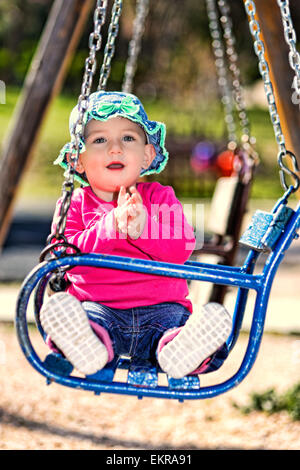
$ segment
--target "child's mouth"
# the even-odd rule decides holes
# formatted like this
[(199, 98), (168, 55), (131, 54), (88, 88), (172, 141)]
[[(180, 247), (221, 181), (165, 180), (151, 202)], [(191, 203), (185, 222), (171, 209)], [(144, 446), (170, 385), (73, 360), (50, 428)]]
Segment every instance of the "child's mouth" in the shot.
[(124, 168), (124, 164), (123, 164), (119, 162), (114, 162), (110, 164), (107, 167), (108, 169), (113, 170), (119, 170)]

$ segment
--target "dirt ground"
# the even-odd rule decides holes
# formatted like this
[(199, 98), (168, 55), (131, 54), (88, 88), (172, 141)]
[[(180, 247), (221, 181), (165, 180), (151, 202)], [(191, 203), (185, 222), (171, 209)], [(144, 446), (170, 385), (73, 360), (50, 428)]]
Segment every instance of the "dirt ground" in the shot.
[[(0, 450), (108, 450), (187, 449), (191, 450), (212, 449), (234, 450), (238, 449), (293, 450), (300, 449), (300, 422), (292, 421), (286, 412), (272, 415), (256, 412), (244, 416), (232, 403), (248, 404), (250, 391), (261, 392), (271, 387), (282, 392), (299, 381), (300, 338), (295, 336), (265, 334), (258, 358), (251, 372), (239, 386), (226, 394), (209, 400), (186, 401), (182, 403), (173, 400), (145, 398), (139, 400), (135, 397), (104, 394), (96, 397), (93, 393), (71, 389), (55, 384), (47, 386), (44, 378), (31, 367), (21, 352), (13, 327), (0, 323)], [(242, 334), (230, 357), (220, 371), (207, 375), (202, 384), (216, 383), (228, 378), (239, 367), (248, 339), (246, 334)], [(45, 352), (39, 336), (34, 329), (32, 338), (41, 354)]]

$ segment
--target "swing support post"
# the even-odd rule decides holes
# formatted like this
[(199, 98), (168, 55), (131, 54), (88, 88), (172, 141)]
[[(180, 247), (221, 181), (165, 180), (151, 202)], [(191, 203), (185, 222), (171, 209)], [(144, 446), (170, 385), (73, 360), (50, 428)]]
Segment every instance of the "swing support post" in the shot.
[[(297, 99), (292, 87), (294, 74), (288, 62), (289, 49), (284, 37), (283, 25), (279, 7), (274, 0), (255, 1), (256, 12), (262, 34), (269, 66), (271, 79), (274, 89), (278, 111), (280, 118), (283, 133), (286, 139), (286, 147), (295, 154), (299, 168), (300, 168), (300, 135), (299, 131), (300, 123), (300, 104)], [(300, 198), (299, 189), (296, 194), (298, 199)]]
[(68, 65), (73, 54), (92, 6), (92, 0), (55, 0), (38, 47), (25, 80), (23, 91), (20, 97), (13, 116), (11, 130), (5, 141), (0, 166), (0, 249), (3, 244), (10, 222), (14, 200), (20, 180), (29, 162), (48, 107), (52, 100), (59, 92), (63, 82)]

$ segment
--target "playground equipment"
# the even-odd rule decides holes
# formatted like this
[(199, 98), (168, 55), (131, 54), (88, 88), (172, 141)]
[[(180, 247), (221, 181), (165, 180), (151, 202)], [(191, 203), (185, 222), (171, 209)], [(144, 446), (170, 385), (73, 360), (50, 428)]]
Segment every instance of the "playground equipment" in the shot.
[[(212, 169), (217, 175), (217, 180), (211, 203), (210, 217), (206, 228), (212, 235), (194, 255), (199, 262), (214, 262), (220, 264), (234, 266), (244, 217), (246, 211), (255, 170), (259, 162), (259, 157), (254, 148), (255, 139), (250, 132), (250, 124), (244, 100), (235, 39), (231, 18), (229, 4), (225, 1), (206, 0), (213, 53), (214, 53), (217, 79), (221, 103), (223, 107), (225, 128), (227, 132), (227, 145), (218, 149), (212, 144), (201, 142), (197, 145), (191, 159), (191, 164), (203, 170)], [(225, 285), (216, 284), (203, 286), (196, 282), (191, 282), (190, 287), (191, 297), (195, 303), (210, 301), (223, 303), (228, 289)]]
[[(64, 236), (65, 223), (74, 185), (74, 174), (70, 166), (64, 185), (62, 209), (57, 226), (55, 237), (59, 242), (55, 245), (48, 245), (42, 255), (41, 263), (28, 274), (21, 288), (17, 302), (16, 325), (18, 338), (25, 357), (36, 370), (47, 378), (48, 383), (55, 382), (65, 386), (92, 391), (98, 394), (104, 392), (130, 395), (167, 398), (181, 400), (211, 398), (227, 391), (238, 385), (248, 374), (256, 359), (263, 333), (265, 317), (273, 279), (286, 251), (297, 234), (300, 224), (300, 203), (294, 210), (287, 205), (291, 195), (299, 189), (299, 181), (297, 160), (294, 154), (286, 148), (285, 140), (281, 127), (258, 21), (255, 16), (255, 3), (251, 0), (245, 0), (245, 6), (250, 22), (250, 29), (254, 39), (254, 45), (258, 60), (268, 99), (270, 114), (279, 148), (278, 159), (281, 183), (284, 189), (284, 193), (270, 213), (259, 211), (254, 215), (252, 223), (241, 239), (242, 244), (250, 248), (242, 267), (201, 263), (196, 261), (189, 261), (181, 265), (90, 253), (80, 253), (77, 247), (69, 244)], [(142, 368), (138, 370), (132, 370), (130, 361), (123, 359), (110, 363), (92, 378), (84, 378), (73, 375), (71, 364), (59, 355), (49, 354), (45, 360), (41, 360), (34, 349), (29, 337), (26, 315), (30, 296), (35, 289), (35, 312), (37, 325), (42, 335), (44, 334), (39, 319), (39, 314), (48, 282), (54, 273), (57, 278), (62, 278), (65, 271), (75, 266), (90, 266), (148, 273), (197, 281), (204, 281), (238, 288), (233, 318), (233, 328), (226, 345), (230, 352), (237, 341), (242, 324), (249, 291), (254, 291), (256, 296), (248, 345), (239, 369), (227, 380), (219, 384), (201, 387), (198, 376), (189, 376), (182, 379), (173, 379), (167, 376), (168, 386), (160, 385), (158, 379), (159, 370)], [(78, 157), (78, 129), (81, 125), (92, 83), (92, 78), (95, 71), (95, 55), (101, 43), (101, 27), (104, 22), (107, 2), (98, 0), (94, 17), (95, 27), (90, 40), (90, 53), (86, 66), (81, 93), (78, 102), (80, 111), (78, 120), (74, 130), (74, 150)], [(114, 380), (115, 370), (120, 367), (128, 367), (128, 379), (124, 382)], [(253, 273), (260, 252), (268, 255), (260, 273)], [(298, 84), (299, 70), (295, 66), (295, 75)], [(105, 79), (109, 71), (109, 66), (101, 76)], [(105, 57), (106, 63), (110, 64), (111, 57)], [(293, 184), (287, 182), (287, 177), (291, 177)], [(67, 250), (73, 249), (74, 254), (68, 254)], [(289, 161), (290, 166), (286, 166), (285, 159)], [(104, 84), (100, 81), (100, 88)]]

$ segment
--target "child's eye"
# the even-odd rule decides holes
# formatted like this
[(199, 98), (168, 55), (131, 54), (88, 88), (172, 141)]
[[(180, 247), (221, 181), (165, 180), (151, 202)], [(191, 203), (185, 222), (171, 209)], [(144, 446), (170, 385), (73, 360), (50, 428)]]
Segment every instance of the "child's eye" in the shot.
[(94, 139), (93, 143), (99, 144), (97, 143), (103, 143), (105, 142), (105, 138), (103, 137), (99, 137), (95, 139)]
[(129, 135), (125, 135), (123, 138), (124, 141), (126, 142), (130, 142), (135, 140), (135, 138), (133, 136)]

